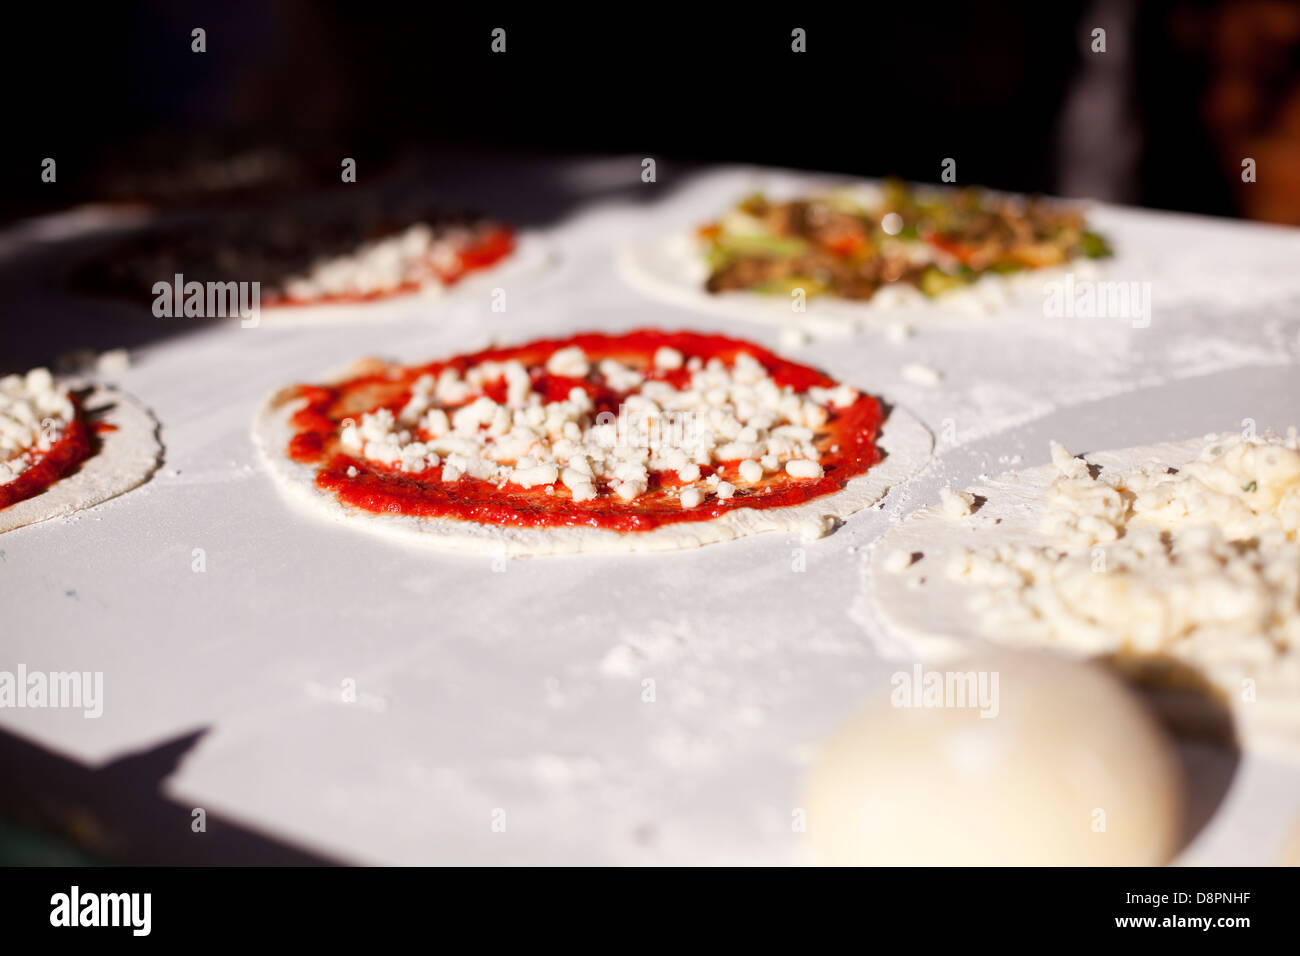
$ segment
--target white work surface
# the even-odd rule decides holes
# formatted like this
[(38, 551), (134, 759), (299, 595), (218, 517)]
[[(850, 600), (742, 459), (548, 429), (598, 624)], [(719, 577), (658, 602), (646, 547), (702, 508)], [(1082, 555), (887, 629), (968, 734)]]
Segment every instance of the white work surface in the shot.
[[(0, 669), (103, 671), (106, 703), (98, 721), (60, 710), (0, 710), (0, 728), (89, 767), (206, 728), (165, 786), (167, 796), (341, 861), (388, 863), (795, 863), (809, 860), (791, 823), (805, 769), (820, 740), (865, 700), (886, 692), (897, 665), (876, 655), (861, 565), (872, 540), (947, 484), (1048, 461), (1049, 438), (1077, 452), (1187, 438), (1211, 431), (1300, 425), (1300, 231), (1105, 207), (1094, 218), (1120, 251), (1105, 277), (1152, 282), (1152, 325), (1139, 330), (1123, 319), (1044, 319), (1042, 295), (1030, 293), (996, 316), (920, 322), (901, 344), (874, 332), (786, 347), (773, 327), (656, 303), (626, 286), (612, 267), (617, 244), (668, 233), (711, 217), (749, 188), (758, 173), (737, 169), (679, 177), (664, 163), (657, 183), (642, 183), (637, 158), (546, 166), (545, 181), (591, 197), (544, 231), (556, 265), (507, 288), (507, 311), (492, 313), (487, 295), (412, 303), (405, 319), (310, 327), (199, 326), (133, 352), (129, 370), (106, 378), (141, 399), (160, 420), (165, 462), (149, 483), (95, 509), (0, 536)], [(490, 558), (423, 551), (301, 515), (273, 485), (248, 435), (253, 412), (266, 393), (370, 353), (415, 363), (484, 344), (639, 326), (712, 330), (751, 338), (909, 408), (937, 435), (936, 459), (925, 473), (819, 542), (777, 533), (680, 553), (516, 559), (495, 570)], [(1243, 755), (1217, 814), (1180, 858), (1187, 863), (1269, 863), (1300, 813), (1300, 768)], [(4, 308), (39, 326), (45, 351), (20, 357), (31, 363), (83, 344), (110, 347), (119, 310), (32, 289), (12, 294)], [(29, 243), (6, 251), (28, 273), (58, 250)], [(940, 370), (939, 386), (912, 385), (900, 372), (911, 361)], [(525, 166), (509, 177), (516, 195), (548, 187)], [(464, 193), (491, 196), (492, 177), (481, 176)], [(343, 681), (355, 680), (358, 702), (341, 701)], [(206, 572), (192, 571), (193, 549), (204, 549)], [(643, 680), (654, 680), (654, 702), (643, 702)]]

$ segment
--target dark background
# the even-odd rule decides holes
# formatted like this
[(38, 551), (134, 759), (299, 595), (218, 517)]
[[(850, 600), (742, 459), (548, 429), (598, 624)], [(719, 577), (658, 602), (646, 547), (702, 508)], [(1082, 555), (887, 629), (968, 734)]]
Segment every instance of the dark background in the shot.
[[(3, 55), (9, 133), (0, 214), (5, 220), (87, 201), (141, 199), (162, 205), (265, 200), (337, 182), (340, 157), (355, 156), (362, 176), (388, 170), (414, 154), (631, 154), (690, 161), (737, 161), (937, 181), (942, 158), (956, 158), (959, 182), (1093, 197), (1163, 208), (1300, 223), (1300, 3), (1263, 0), (1236, 3), (1074, 2), (861, 5), (840, 9), (729, 7), (726, 15), (692, 6), (625, 4), (525, 13), (425, 4), (270, 2), (184, 3), (156, 1), (78, 7), (31, 5), (7, 14)], [(270, 149), (276, 171), (239, 189), (195, 188), (204, 164)], [(40, 163), (48, 155), (58, 162), (58, 183), (40, 182)], [(1239, 181), (1244, 155), (1259, 162), (1258, 183)], [(506, 54), (490, 53), (490, 31), (507, 29)], [(1089, 51), (1094, 26), (1107, 29), (1107, 53)], [(790, 30), (806, 29), (808, 52), (791, 53)], [(193, 27), (206, 29), (207, 53), (190, 52)]]

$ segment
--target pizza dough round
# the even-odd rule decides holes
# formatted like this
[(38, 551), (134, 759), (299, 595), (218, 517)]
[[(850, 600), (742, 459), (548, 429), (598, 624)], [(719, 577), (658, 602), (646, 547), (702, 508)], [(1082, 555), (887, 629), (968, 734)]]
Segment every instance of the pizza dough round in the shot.
[(876, 503), (892, 487), (915, 475), (929, 460), (934, 441), (928, 429), (907, 411), (893, 406), (882, 426), (876, 442), (887, 457), (834, 493), (790, 507), (763, 509), (736, 508), (713, 520), (671, 524), (640, 532), (624, 533), (608, 529), (584, 527), (505, 527), (452, 519), (373, 513), (351, 507), (315, 485), (316, 467), (292, 460), (285, 452), (294, 431), (289, 421), (304, 402), (291, 387), (270, 396), (258, 412), (253, 423), (253, 437), (277, 484), (308, 513), (423, 546), (504, 556), (604, 552), (662, 551), (691, 548), (767, 531), (801, 532), (808, 537), (822, 537), (839, 521)]
[(837, 732), (812, 769), (804, 799), (809, 842), (821, 862), (834, 865), (1161, 865), (1178, 851), (1182, 834), (1183, 788), (1180, 766), (1166, 736), (1135, 695), (1099, 668), (1046, 655), (1002, 653), (966, 660), (962, 671), (984, 676), (983, 707), (949, 706), (919, 706), (921, 667), (894, 675), (892, 697), (865, 708)]
[(101, 422), (115, 427), (96, 435), (100, 447), (72, 473), (56, 481), (41, 493), (0, 510), (0, 533), (85, 509), (122, 494), (144, 483), (156, 470), (162, 448), (157, 436), (158, 425), (151, 413), (134, 398), (114, 389), (94, 385), (82, 400), (83, 413), (90, 422)]
[[(993, 644), (1012, 644), (1011, 636), (986, 634), (972, 605), (978, 588), (948, 573), (949, 563), (968, 549), (978, 551), (1002, 547), (1041, 547), (1049, 542), (1041, 528), (1049, 507), (1049, 491), (1061, 472), (1053, 464), (1000, 475), (967, 488), (977, 504), (970, 517), (955, 519), (940, 506), (923, 507), (875, 542), (867, 564), (866, 583), (872, 635), (884, 656), (939, 662), (955, 660)], [(1294, 678), (1294, 667), (1284, 673), (1262, 668), (1252, 673), (1247, 688), (1233, 660), (1199, 664), (1164, 655), (1145, 656), (1127, 652), (1098, 655), (1095, 649), (1057, 640), (1049, 649), (1078, 658), (1096, 657), (1143, 686), (1148, 698), (1177, 731), (1292, 759), (1300, 756), (1300, 687)], [(1195, 459), (1206, 445), (1204, 438), (1088, 454), (1085, 462), (1102, 472), (1127, 471), (1150, 462), (1178, 470)], [(1023, 640), (1014, 639), (1015, 646), (1027, 646)]]

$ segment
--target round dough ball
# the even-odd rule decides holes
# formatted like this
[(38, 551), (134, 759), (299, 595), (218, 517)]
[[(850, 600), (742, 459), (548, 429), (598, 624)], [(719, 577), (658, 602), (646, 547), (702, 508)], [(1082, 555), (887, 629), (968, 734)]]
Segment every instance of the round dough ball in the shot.
[[(1184, 804), (1181, 768), (1170, 742), (1139, 699), (1117, 679), (1094, 666), (1042, 654), (998, 654), (947, 663), (945, 670), (915, 665), (893, 674), (891, 696), (859, 713), (834, 736), (811, 772), (804, 803), (809, 840), (820, 861), (834, 865), (1154, 865), (1166, 863), (1180, 847)], [(957, 697), (958, 683), (977, 692)]]
[(1277, 857), (1276, 865), (1290, 867), (1300, 867), (1300, 815), (1293, 820), (1290, 829), (1284, 838)]

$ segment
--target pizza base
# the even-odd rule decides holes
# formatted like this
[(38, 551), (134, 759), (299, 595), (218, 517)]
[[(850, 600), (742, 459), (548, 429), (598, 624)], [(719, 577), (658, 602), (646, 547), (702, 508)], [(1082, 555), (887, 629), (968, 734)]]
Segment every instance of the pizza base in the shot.
[(144, 483), (157, 469), (162, 448), (157, 436), (158, 424), (150, 412), (135, 399), (117, 390), (94, 386), (82, 401), (85, 416), (116, 427), (93, 436), (100, 446), (97, 452), (81, 463), (75, 471), (55, 482), (41, 493), (0, 510), (0, 533), (80, 511), (122, 494)]
[[(294, 305), (280, 304), (261, 308), (257, 325), (274, 327), (372, 321), (410, 317), (412, 308), (450, 301), (462, 302), (473, 296), (489, 297), (492, 291), (506, 283), (530, 278), (545, 271), (556, 259), (550, 245), (538, 235), (517, 235), (514, 250), (506, 258), (488, 267), (470, 272), (450, 287), (433, 281), (414, 291), (362, 301)], [(233, 315), (231, 321), (248, 322)]]
[(835, 493), (794, 506), (768, 509), (734, 509), (713, 520), (669, 524), (640, 533), (588, 527), (529, 528), (497, 526), (445, 518), (378, 514), (351, 507), (315, 485), (317, 467), (292, 460), (285, 451), (294, 432), (289, 420), (305, 401), (288, 388), (269, 397), (255, 417), (252, 434), (276, 483), (306, 512), (421, 546), (499, 556), (522, 556), (603, 552), (649, 552), (693, 548), (768, 531), (802, 531), (830, 518), (841, 520), (876, 503), (895, 485), (907, 480), (929, 461), (933, 440), (929, 430), (909, 413), (895, 406), (884, 423), (876, 442), (887, 457)]
[[(942, 663), (994, 646), (1017, 647), (1020, 643), (1000, 645), (985, 638), (969, 602), (975, 587), (947, 575), (949, 557), (961, 550), (1007, 545), (1042, 545), (1044, 538), (1039, 528), (1048, 509), (1047, 491), (1061, 473), (1050, 465), (1000, 475), (965, 489), (984, 499), (970, 518), (949, 518), (938, 505), (924, 507), (876, 541), (867, 561), (865, 615), (873, 620), (867, 625), (881, 655), (893, 659), (914, 659)], [(1255, 701), (1245, 702), (1235, 676), (1201, 669), (1166, 657), (1156, 660), (1110, 655), (1101, 661), (1136, 683), (1162, 715), (1179, 732), (1300, 760), (1300, 689), (1262, 675), (1257, 681)], [(1129, 469), (1152, 460), (1177, 468), (1194, 461), (1204, 446), (1203, 438), (1085, 455), (1087, 462), (1109, 470)], [(913, 563), (901, 572), (890, 571), (885, 564), (896, 550), (913, 555)], [(1059, 643), (1042, 649), (1084, 658), (1088, 653)]]

